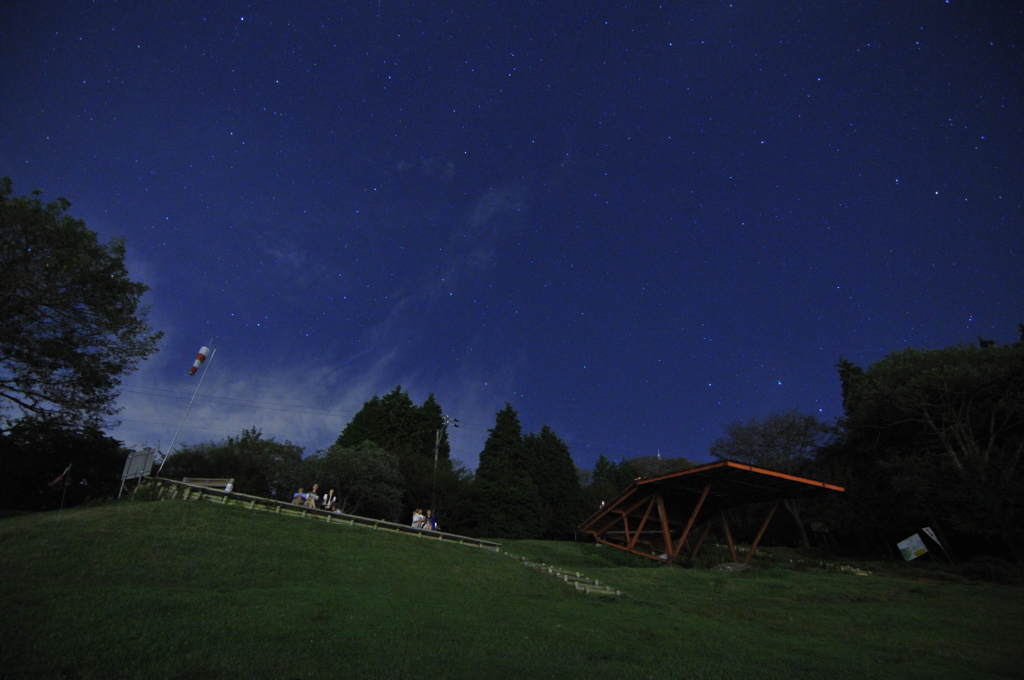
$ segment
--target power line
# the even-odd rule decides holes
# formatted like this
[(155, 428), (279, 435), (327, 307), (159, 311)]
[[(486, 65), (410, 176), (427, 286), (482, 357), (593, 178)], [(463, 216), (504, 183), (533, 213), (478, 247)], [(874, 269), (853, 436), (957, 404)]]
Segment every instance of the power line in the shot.
[[(233, 406), (246, 406), (264, 410), (332, 417), (350, 417), (355, 415), (356, 411), (328, 409), (295, 404), (287, 404), (257, 400), (252, 400), (216, 395), (202, 395), (197, 397), (197, 401)], [(180, 391), (131, 385), (125, 385), (124, 392), (169, 399), (188, 399), (188, 393)]]
[[(231, 429), (215, 428), (197, 425), (187, 425), (182, 429), (189, 430), (199, 430), (213, 432), (218, 432), (232, 434), (238, 434), (238, 430)], [(125, 418), (118, 418), (122, 422), (144, 423), (169, 427), (174, 427), (176, 423), (161, 422), (141, 419)], [(268, 435), (275, 438), (282, 438), (287, 440), (287, 436), (280, 433), (269, 432)], [(262, 432), (262, 428), (258, 428)]]
[[(358, 412), (350, 410), (327, 409), (302, 405), (206, 394), (197, 397), (197, 401), (213, 404), (242, 407), (250, 407), (260, 410), (311, 416), (319, 416), (333, 418), (350, 418)], [(638, 457), (644, 455), (633, 448), (616, 445), (603, 444), (574, 438), (562, 438), (566, 443), (578, 453), (584, 450), (594, 451), (598, 453), (615, 454), (621, 459)], [(153, 397), (173, 399), (189, 399), (190, 392), (123, 383), (123, 391)], [(482, 423), (460, 420), (461, 429), (487, 433), (491, 428)], [(228, 432), (228, 430), (195, 427), (201, 429), (217, 432)], [(123, 420), (135, 422), (152, 422), (125, 418)]]

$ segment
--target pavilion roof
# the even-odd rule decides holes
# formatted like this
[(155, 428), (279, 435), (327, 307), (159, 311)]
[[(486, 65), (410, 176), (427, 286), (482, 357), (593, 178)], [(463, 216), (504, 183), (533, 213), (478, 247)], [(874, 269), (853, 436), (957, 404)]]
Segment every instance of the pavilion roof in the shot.
[[(761, 503), (777, 503), (783, 500), (821, 496), (844, 491), (842, 487), (732, 461), (726, 460), (650, 478), (636, 480), (618, 496), (580, 525), (580, 529), (604, 543), (623, 543), (620, 547), (637, 553), (637, 542), (646, 543), (646, 538), (630, 535), (632, 531), (655, 527), (647, 521), (653, 519), (664, 538), (661, 542), (669, 553), (674, 555), (680, 548), (673, 547), (672, 536), (681, 533), (684, 540), (691, 527), (701, 524), (731, 508)], [(657, 519), (649, 517), (657, 504)]]

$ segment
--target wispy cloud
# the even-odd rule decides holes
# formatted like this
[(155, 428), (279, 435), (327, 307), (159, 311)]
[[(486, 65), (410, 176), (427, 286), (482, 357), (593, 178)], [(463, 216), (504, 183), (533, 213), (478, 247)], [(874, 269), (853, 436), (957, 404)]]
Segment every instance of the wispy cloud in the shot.
[[(453, 290), (470, 285), (499, 249), (515, 237), (519, 222), (506, 219), (528, 208), (529, 188), (520, 181), (511, 181), (482, 193), (460, 225), (452, 227), (452, 257), (443, 270), (418, 281), (410, 277), (399, 282), (400, 291), (388, 299), (388, 309), (378, 322), (362, 330), (362, 352), (342, 359), (311, 357), (303, 361), (256, 369), (238, 352), (224, 346), (214, 359), (178, 436), (175, 446), (236, 436), (245, 428), (257, 427), (266, 436), (303, 446), (309, 454), (330, 445), (369, 397), (386, 394), (400, 384), (418, 404), (433, 392), (446, 411), (459, 419), (462, 426), (449, 432), (453, 456), (474, 469), (496, 413), (513, 394), (518, 366), (515, 360), (498, 361), (471, 349), (485, 342), (464, 341), (464, 354), (455, 361), (457, 373), (438, 376), (429, 361), (408, 362), (409, 347), (431, 321), (433, 307)], [(158, 354), (125, 380), (118, 425), (110, 433), (130, 445), (170, 445), (200, 378), (185, 375), (192, 356), (182, 356), (183, 336), (198, 329), (177, 329), (173, 323), (164, 323), (166, 352)], [(263, 252), (301, 277), (315, 276), (321, 256), (278, 238), (267, 238), (262, 245)], [(449, 173), (447, 166), (434, 161), (416, 166), (419, 171)], [(154, 300), (154, 312), (160, 311), (159, 295)], [(401, 163), (397, 171), (414, 169)]]
[[(420, 376), (398, 371), (392, 353), (364, 363), (362, 370), (351, 370), (361, 362), (349, 361), (347, 366), (303, 365), (256, 374), (243, 367), (235, 366), (223, 352), (215, 356), (175, 443), (175, 447), (239, 435), (243, 429), (257, 427), (265, 437), (297, 444), (311, 453), (330, 445), (369, 398), (389, 392), (399, 384), (419, 404), (432, 392), (447, 411), (462, 421), (462, 427), (449, 433), (453, 456), (474, 468), (495, 414), (504, 403), (499, 390), (467, 373), (430, 386)], [(144, 368), (124, 382), (119, 426), (110, 430), (111, 435), (130, 445), (159, 445), (166, 451), (194, 393), (201, 373), (194, 377), (168, 378), (166, 370)]]

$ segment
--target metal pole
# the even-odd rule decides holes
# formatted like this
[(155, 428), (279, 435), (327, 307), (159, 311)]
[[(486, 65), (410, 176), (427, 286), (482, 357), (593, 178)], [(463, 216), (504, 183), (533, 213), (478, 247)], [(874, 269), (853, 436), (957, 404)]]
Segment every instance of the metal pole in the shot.
[(180, 423), (173, 437), (170, 445), (165, 456), (164, 456), (158, 469), (158, 476), (159, 476), (166, 461), (170, 456), (175, 442), (201, 386), (206, 375), (218, 349), (214, 348), (209, 359), (194, 393), (191, 399)]
[(436, 473), (438, 458), (439, 446), (442, 430), (438, 429), (436, 432), (434, 452), (433, 481), (431, 505), (431, 510), (432, 516), (436, 517)]
[(436, 504), (436, 474), (439, 452), (439, 445), (441, 440), (442, 432), (446, 430), (447, 426), (451, 423), (454, 427), (458, 427), (458, 420), (446, 415), (442, 416), (442, 426), (436, 431), (434, 453), (433, 482), (431, 504), (431, 510), (432, 516), (436, 519), (437, 515)]
[(55, 523), (59, 523), (61, 516), (66, 495), (66, 491), (70, 476), (71, 467), (70, 463), (65, 472), (64, 477), (64, 488), (62, 494), (62, 499), (57, 518)]

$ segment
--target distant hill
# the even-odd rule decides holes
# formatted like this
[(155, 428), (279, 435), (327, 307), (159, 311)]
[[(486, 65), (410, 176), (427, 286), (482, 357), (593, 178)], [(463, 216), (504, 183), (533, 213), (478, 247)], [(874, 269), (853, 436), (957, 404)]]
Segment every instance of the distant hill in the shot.
[(665, 458), (654, 456), (642, 456), (628, 459), (628, 463), (636, 469), (640, 476), (645, 478), (658, 476), (690, 468), (696, 466), (697, 464), (683, 457)]

